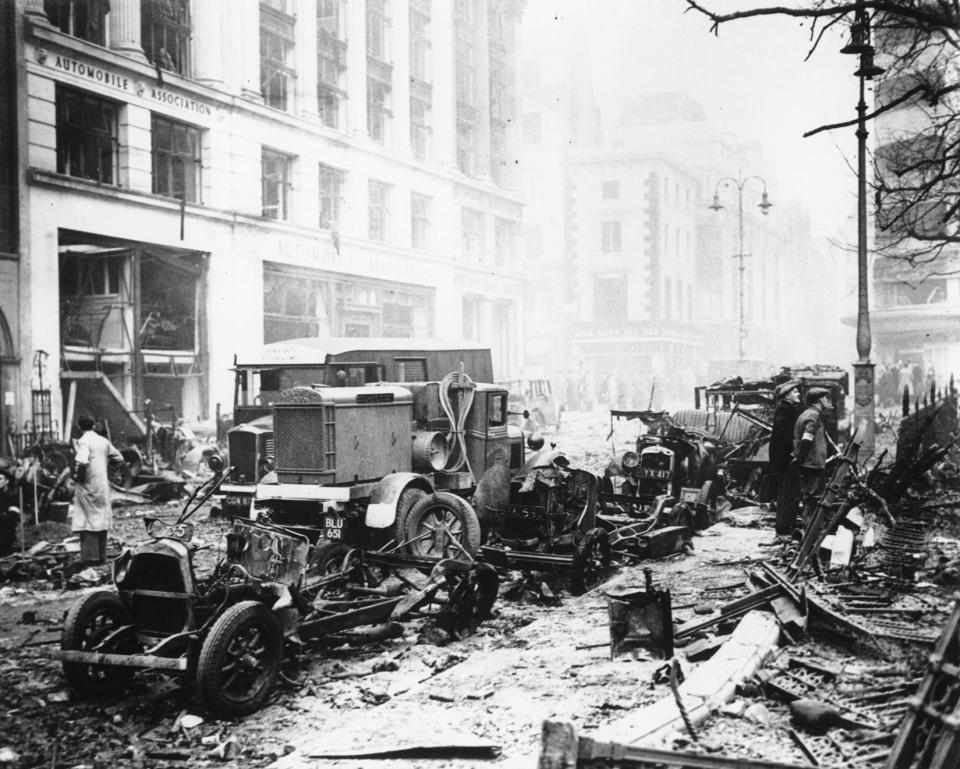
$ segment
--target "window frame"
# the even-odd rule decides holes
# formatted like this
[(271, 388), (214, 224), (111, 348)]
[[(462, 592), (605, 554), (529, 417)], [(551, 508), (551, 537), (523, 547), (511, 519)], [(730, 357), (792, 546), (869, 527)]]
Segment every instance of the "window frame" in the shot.
[(295, 60), (295, 19), (261, 1), (259, 34), (260, 48), (260, 91), (265, 105), (288, 113), (293, 110), (296, 78), (296, 70), (293, 64)]
[(103, 0), (44, 0), (43, 7), (48, 19), (52, 25), (65, 34), (101, 46), (106, 46), (106, 16), (109, 10), (109, 4)]
[(483, 261), (484, 253), (484, 240), (485, 218), (484, 212), (467, 207), (461, 207), (461, 216), (462, 250), (464, 260)]
[(477, 152), (477, 125), (471, 120), (461, 115), (457, 119), (457, 157), (458, 167), (465, 175), (472, 175), (476, 173), (478, 163)]
[(341, 103), (346, 94), (344, 88), (344, 80), (346, 69), (346, 43), (343, 37), (343, 13), (342, 0), (318, 0), (316, 9), (317, 17), (316, 35), (317, 49), (317, 108), (321, 122), (328, 127), (336, 129), (340, 127), (340, 111)]
[[(189, 0), (141, 0), (141, 44), (148, 60), (155, 66), (187, 77), (191, 76), (191, 47), (192, 25)], [(158, 49), (156, 43), (159, 35), (161, 44)], [(172, 14), (168, 13), (168, 7), (174, 10)], [(173, 51), (168, 43), (174, 42)]]
[(514, 220), (496, 216), (494, 223), (494, 257), (496, 266), (507, 266), (516, 259), (517, 237), (517, 224)]
[(622, 222), (619, 220), (606, 220), (601, 222), (601, 252), (605, 254), (617, 254), (622, 253)]
[[(120, 152), (119, 129), (121, 104), (84, 90), (58, 84), (55, 88), (55, 101), (56, 167), (58, 173), (99, 183), (119, 187)], [(96, 173), (72, 173), (70, 169), (76, 161), (75, 154), (79, 156), (80, 165), (84, 168), (89, 164), (85, 153), (91, 149), (91, 143), (97, 145)], [(95, 106), (104, 112), (101, 116), (103, 124), (112, 123), (106, 129), (92, 125), (85, 107)], [(73, 102), (75, 107), (87, 118), (83, 124), (75, 123), (69, 118), (68, 101)], [(103, 173), (104, 143), (110, 144), (108, 178)]]
[[(342, 188), (344, 183), (345, 173), (339, 169), (320, 163), (318, 167), (319, 199), (319, 227), (322, 229), (339, 230), (341, 222), (342, 198)], [(333, 212), (325, 217), (325, 211)], [(324, 181), (332, 182), (328, 186)]]
[(368, 182), (368, 240), (379, 242), (387, 242), (389, 222), (389, 205), (390, 185), (370, 178)]
[[(198, 203), (202, 202), (202, 131), (199, 127), (169, 118), (168, 116), (151, 112), (151, 147), (152, 193), (182, 199), (187, 202)], [(188, 139), (192, 137), (193, 154), (189, 156), (177, 150), (176, 130), (183, 130)], [(164, 124), (168, 124), (171, 131), (171, 145), (170, 149), (158, 147), (159, 129)], [(183, 194), (178, 194), (174, 188), (176, 183), (174, 165), (178, 160), (182, 165), (184, 187)], [(159, 170), (164, 157), (170, 165), (166, 170), (167, 186), (161, 190)], [(193, 171), (190, 175), (193, 180), (193, 197), (187, 197), (187, 171), (188, 167)]]
[[(292, 184), (293, 156), (268, 147), (261, 147), (261, 217), (277, 221), (290, 221), (292, 194)], [(280, 172), (280, 179), (271, 178), (268, 174), (268, 161), (272, 161)], [(278, 192), (275, 203), (267, 203), (270, 198), (268, 186), (272, 186)], [(276, 211), (276, 215), (271, 215), (270, 211)]]
[(430, 0), (423, 0), (419, 3), (409, 2), (409, 27), (410, 31), (409, 60), (410, 76), (426, 83), (431, 82), (432, 58), (432, 45), (430, 37), (432, 18)]
[[(432, 137), (432, 128), (430, 120), (432, 106), (430, 102), (411, 94), (410, 99), (410, 135), (411, 151), (416, 158), (422, 160), (428, 159), (430, 152), (430, 141)], [(415, 105), (422, 108), (422, 113), (418, 113)]]
[(127, 260), (125, 255), (84, 255), (69, 256), (65, 259), (61, 257), (60, 264), (59, 291), (62, 298), (78, 299), (97, 297), (112, 297), (119, 296), (123, 290), (125, 279), (124, 272)]
[(389, 105), (392, 94), (392, 89), (390, 85), (375, 77), (367, 76), (367, 131), (370, 138), (378, 144), (387, 144), (387, 131), (389, 120), (393, 115)]
[(390, 33), (391, 21), (389, 0), (366, 0), (365, 10), (366, 18), (366, 55), (387, 64), (390, 60)]
[(428, 196), (413, 192), (411, 196), (411, 248), (423, 251), (427, 250), (429, 245), (430, 205), (431, 200)]

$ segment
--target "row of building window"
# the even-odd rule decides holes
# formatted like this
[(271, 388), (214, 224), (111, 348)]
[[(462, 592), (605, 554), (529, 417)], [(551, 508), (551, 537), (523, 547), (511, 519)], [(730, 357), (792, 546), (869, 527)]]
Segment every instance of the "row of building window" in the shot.
[[(266, 105), (284, 111), (292, 110), (297, 70), (294, 65), (296, 19), (284, 0), (262, 0), (260, 7), (260, 54), (261, 94)], [(323, 124), (336, 129), (341, 127), (341, 106), (345, 97), (346, 49), (342, 19), (342, 0), (317, 0), (317, 110)], [(147, 57), (155, 66), (190, 77), (190, 58), (191, 23), (188, 0), (141, 0), (141, 44)], [(367, 0), (366, 52), (369, 58), (367, 85), (367, 130), (373, 141), (386, 144), (388, 122), (391, 115), (392, 71), (388, 46), (390, 26), (389, 0)], [(419, 0), (410, 6), (410, 68), (412, 77), (428, 85), (411, 98), (411, 144), (416, 158), (427, 159), (431, 104), (430, 89), (430, 0)], [(50, 21), (63, 32), (101, 45), (105, 44), (105, 17), (109, 9), (109, 0), (45, 0), (45, 10)]]
[[(57, 172), (109, 185), (118, 184), (119, 153), (118, 105), (74, 88), (57, 87), (56, 96)], [(152, 191), (156, 194), (179, 198), (189, 202), (200, 202), (203, 170), (201, 131), (196, 127), (154, 114), (151, 119), (152, 155)], [(261, 157), (262, 217), (283, 221), (290, 219), (294, 156), (264, 146)], [(344, 172), (322, 164), (319, 168), (319, 227), (339, 230)], [(368, 189), (368, 237), (383, 242), (388, 241), (390, 185), (371, 179)], [(482, 260), (486, 252), (484, 240), (485, 213), (464, 208), (462, 217), (464, 258)], [(411, 199), (411, 247), (424, 250), (428, 246), (430, 198), (413, 192)], [(497, 265), (507, 263), (514, 258), (515, 224), (497, 217), (495, 225), (495, 257)]]
[[(479, 173), (477, 145), (479, 121), (479, 50), (474, 39), (479, 10), (475, 0), (455, 0), (456, 29), (457, 158), (459, 169), (470, 176)], [(280, 111), (292, 111), (296, 91), (295, 30), (297, 21), (287, 0), (260, 0), (260, 87), (265, 104)], [(317, 48), (317, 110), (322, 124), (340, 131), (346, 94), (346, 42), (342, 0), (317, 0), (316, 26)], [(366, 40), (367, 70), (366, 87), (367, 133), (375, 142), (388, 145), (393, 96), (390, 42), (390, 0), (366, 0)], [(426, 160), (430, 153), (432, 98), (431, 0), (411, 0), (409, 5), (410, 147), (415, 158)], [(141, 0), (141, 43), (149, 60), (158, 67), (191, 77), (191, 29), (190, 0)], [(503, 23), (502, 13), (493, 6), (489, 9), (491, 144), (493, 158), (491, 173), (500, 181), (500, 157), (505, 154), (505, 130), (514, 112), (512, 91), (507, 85), (513, 75), (508, 52), (513, 44), (511, 25)], [(66, 33), (104, 46), (108, 0), (45, 0), (45, 10), (52, 23)]]
[[(621, 321), (629, 315), (627, 291), (627, 281), (623, 278), (598, 278), (593, 281), (593, 318), (599, 321)], [(659, 319), (692, 322), (693, 308), (693, 288), (691, 284), (678, 280), (674, 282), (667, 278), (662, 286)]]

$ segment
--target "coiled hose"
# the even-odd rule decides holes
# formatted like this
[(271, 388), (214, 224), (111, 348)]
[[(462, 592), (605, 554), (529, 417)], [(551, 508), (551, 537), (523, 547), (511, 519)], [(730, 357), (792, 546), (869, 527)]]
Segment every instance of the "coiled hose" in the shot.
[[(474, 387), (460, 387), (460, 385), (473, 385), (471, 378), (461, 371), (448, 373), (439, 383), (439, 396), (441, 407), (450, 424), (450, 431), (447, 436), (448, 450), (448, 459), (444, 469), (453, 473), (465, 467), (472, 473), (467, 452), (464, 428), (474, 399)], [(454, 404), (451, 390), (456, 390), (459, 394)]]

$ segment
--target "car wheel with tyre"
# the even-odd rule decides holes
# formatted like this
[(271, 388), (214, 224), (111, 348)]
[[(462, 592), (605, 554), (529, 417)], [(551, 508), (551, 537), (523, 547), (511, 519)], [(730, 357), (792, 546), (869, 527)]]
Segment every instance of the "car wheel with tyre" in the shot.
[(268, 607), (256, 601), (244, 601), (230, 607), (217, 619), (203, 643), (197, 666), (197, 686), (202, 701), (213, 712), (228, 715), (244, 715), (254, 712), (265, 703), (277, 679), (282, 649), (282, 635), (278, 619)]
[[(128, 639), (126, 643), (112, 645), (108, 648), (98, 648), (105, 639), (129, 622), (127, 611), (116, 594), (106, 590), (99, 590), (88, 594), (77, 601), (67, 612), (61, 637), (61, 650), (70, 651), (128, 652), (132, 651), (132, 642)], [(98, 693), (122, 687), (132, 679), (133, 669), (128, 667), (111, 666), (63, 661), (63, 670), (68, 682), (78, 690), (94, 693)]]
[(481, 539), (479, 520), (471, 505), (463, 499), (449, 492), (438, 492), (426, 496), (414, 505), (405, 518), (404, 533), (405, 548), (411, 555), (427, 558), (451, 558), (470, 561), (479, 550)]
[(396, 507), (396, 514), (394, 526), (394, 536), (398, 544), (404, 543), (406, 539), (406, 520), (410, 512), (417, 503), (427, 496), (427, 492), (416, 487), (408, 486), (400, 494), (397, 500)]

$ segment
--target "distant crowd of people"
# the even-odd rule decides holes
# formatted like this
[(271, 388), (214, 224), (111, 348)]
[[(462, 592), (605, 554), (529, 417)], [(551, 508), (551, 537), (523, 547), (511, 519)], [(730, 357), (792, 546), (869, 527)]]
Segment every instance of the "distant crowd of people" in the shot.
[(920, 364), (901, 361), (890, 361), (877, 364), (875, 368), (875, 389), (877, 404), (882, 407), (891, 407), (901, 404), (904, 392), (908, 392), (909, 400), (920, 399), (934, 387), (946, 384), (937, 382), (936, 372), (932, 364), (925, 370)]
[(662, 410), (666, 404), (684, 403), (692, 406), (694, 387), (698, 384), (695, 372), (686, 370), (659, 375), (621, 371), (592, 373), (588, 372), (565, 372), (554, 381), (555, 395), (561, 399), (567, 409), (575, 411), (587, 411), (613, 409)]

